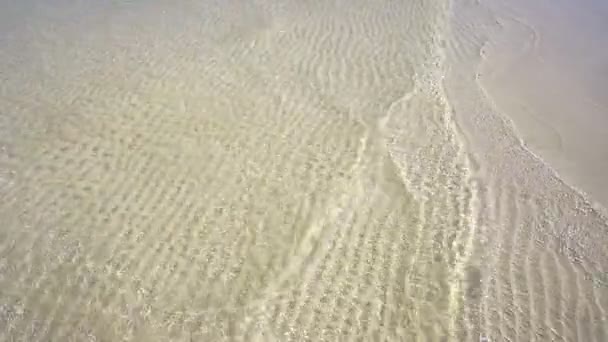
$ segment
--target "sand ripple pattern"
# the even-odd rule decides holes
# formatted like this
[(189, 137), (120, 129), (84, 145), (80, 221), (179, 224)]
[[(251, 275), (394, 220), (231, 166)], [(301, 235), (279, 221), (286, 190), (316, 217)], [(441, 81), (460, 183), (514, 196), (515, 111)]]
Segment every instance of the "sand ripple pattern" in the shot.
[(578, 217), (562, 224), (552, 218), (570, 215), (559, 202), (523, 190), (513, 179), (479, 177), (480, 168), (469, 155), (441, 83), (446, 70), (447, 1), (252, 1), (100, 2), (58, 0), (52, 4), (33, 0), (27, 28), (15, 21), (2, 21), (0, 41), (16, 52), (0, 56), (0, 340), (35, 341), (185, 341), (258, 340), (263, 341), (478, 340), (480, 335), (514, 340), (585, 339), (601, 329), (594, 322), (605, 315), (605, 299), (587, 279), (605, 255), (577, 255), (578, 265), (563, 255), (580, 251), (546, 234), (518, 228), (533, 224), (571, 235)]
[[(452, 104), (456, 109), (458, 118), (470, 130), (467, 135), (468, 145), (474, 147), (480, 167), (475, 170), (473, 177), (478, 184), (479, 205), (475, 222), (480, 238), (472, 248), (471, 266), (478, 263), (480, 286), (467, 297), (467, 321), (473, 334), (489, 340), (530, 341), (604, 341), (608, 339), (608, 277), (608, 221), (603, 210), (595, 206), (584, 196), (568, 185), (545, 163), (526, 148), (525, 143), (516, 136), (511, 122), (495, 110), (490, 100), (477, 81), (480, 76), (477, 68), (484, 57), (484, 47), (491, 39), (493, 30), (501, 30), (505, 21), (519, 21), (507, 12), (498, 17), (479, 1), (458, 1), (453, 8), (449, 57), (455, 66), (448, 77), (451, 98), (460, 99)], [(530, 41), (524, 43), (531, 49), (536, 48), (539, 37), (531, 27), (525, 26), (524, 30), (530, 30)]]

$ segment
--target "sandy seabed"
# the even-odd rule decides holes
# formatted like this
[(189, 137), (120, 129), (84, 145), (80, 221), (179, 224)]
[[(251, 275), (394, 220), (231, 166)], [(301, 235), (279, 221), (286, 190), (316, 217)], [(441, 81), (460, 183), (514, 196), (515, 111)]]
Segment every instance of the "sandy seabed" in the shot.
[(484, 40), (471, 25), (482, 8), (467, 1), (192, 1), (100, 2), (56, 0), (1, 3), (0, 44), (0, 340), (45, 341), (343, 340), (466, 341), (603, 341), (607, 339), (608, 281), (608, 233), (606, 217), (523, 145), (510, 124), (490, 103), (475, 77)]

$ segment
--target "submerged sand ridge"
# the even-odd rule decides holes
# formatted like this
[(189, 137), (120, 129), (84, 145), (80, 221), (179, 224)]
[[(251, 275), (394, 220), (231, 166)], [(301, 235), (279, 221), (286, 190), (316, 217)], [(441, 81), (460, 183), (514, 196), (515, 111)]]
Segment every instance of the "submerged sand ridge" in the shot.
[[(602, 231), (573, 240), (572, 229), (605, 223), (559, 183), (538, 187), (524, 175), (493, 171), (509, 162), (541, 168), (525, 157), (504, 159), (500, 143), (487, 144), (497, 159), (484, 159), (460, 120), (466, 103), (448, 100), (442, 82), (454, 60), (450, 52), (468, 53), (454, 34), (449, 3), (341, 1), (326, 2), (216, 1), (168, 3), (138, 2), (89, 7), (89, 2), (52, 7), (35, 1), (26, 27), (13, 26), (3, 37), (12, 49), (2, 51), (0, 64), (4, 80), (0, 93), (0, 328), (0, 339), (15, 340), (480, 340), (551, 338), (600, 340), (606, 333), (600, 321), (605, 315), (605, 290), (598, 282), (605, 256)], [(487, 132), (510, 132), (488, 119)], [(462, 94), (464, 99), (484, 99), (478, 94)]]

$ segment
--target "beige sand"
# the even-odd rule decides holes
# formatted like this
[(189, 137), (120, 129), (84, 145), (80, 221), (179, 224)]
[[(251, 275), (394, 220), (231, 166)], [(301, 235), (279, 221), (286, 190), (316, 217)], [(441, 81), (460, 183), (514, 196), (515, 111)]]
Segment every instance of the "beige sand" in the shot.
[(608, 80), (608, 45), (604, 36), (608, 29), (608, 6), (589, 0), (581, 2), (561, 1), (511, 2), (507, 5), (490, 2), (495, 12), (499, 13), (499, 24), (492, 33), (492, 38), (483, 49), (484, 61), (480, 68), (480, 80), (493, 102), (513, 120), (518, 132), (529, 147), (554, 167), (567, 182), (588, 194), (591, 200), (600, 202), (601, 206), (608, 207), (608, 119), (608, 96), (606, 80)]
[(0, 293), (0, 340), (47, 341), (222, 341), (300, 341), (377, 340), (430, 341), (569, 340), (602, 341), (606, 338), (608, 239), (606, 219), (523, 146), (512, 128), (491, 104), (475, 78), (484, 42), (478, 22), (493, 17), (474, 2), (386, 1), (123, 1), (0, 1)]
[[(479, 262), (482, 276), (481, 294), (465, 306), (472, 307), (471, 320), (481, 335), (492, 340), (532, 341), (602, 341), (607, 339), (608, 284), (606, 278), (608, 267), (608, 224), (602, 207), (575, 189), (544, 157), (535, 147), (541, 144), (554, 147), (555, 132), (540, 124), (529, 130), (529, 112), (513, 106), (502, 106), (497, 94), (508, 94), (507, 99), (528, 100), (517, 96), (535, 79), (521, 76), (522, 84), (489, 84), (493, 76), (502, 73), (507, 79), (525, 73), (518, 64), (505, 70), (505, 60), (528, 52), (539, 42), (530, 26), (518, 20), (508, 8), (496, 7), (494, 2), (454, 1), (452, 27), (453, 38), (448, 47), (450, 70), (446, 77), (449, 99), (455, 111), (456, 120), (462, 128), (475, 165), (480, 165), (472, 177), (481, 183), (479, 218), (477, 222), (480, 239), (474, 249), (472, 260)], [(578, 160), (585, 161), (586, 155), (604, 155), (603, 144), (593, 145), (601, 138), (590, 131), (589, 152)], [(586, 100), (576, 93), (570, 93), (567, 98), (577, 104)], [(511, 28), (518, 39), (509, 42), (509, 35), (499, 34)], [(534, 131), (534, 140), (519, 131), (520, 126), (526, 132)], [(552, 73), (536, 69), (537, 75), (552, 77)], [(552, 123), (552, 113), (544, 112), (542, 117)], [(556, 157), (565, 160), (573, 156), (563, 152)], [(545, 94), (547, 102), (564, 102)], [(594, 163), (581, 168), (592, 168), (602, 163)], [(603, 182), (595, 177), (591, 182)], [(565, 135), (557, 138), (565, 142)], [(506, 46), (513, 48), (506, 52)]]
[(69, 2), (33, 5), (28, 21), (6, 30), (2, 64), (2, 173), (0, 300), (0, 340), (202, 340), (412, 340), (464, 336), (463, 269), (475, 227), (471, 222), (474, 194), (467, 181), (468, 163), (451, 122), (439, 81), (443, 60), (438, 43), (446, 24), (447, 6), (418, 3), (320, 2), (216, 1), (167, 3), (143, 2), (75, 6)]

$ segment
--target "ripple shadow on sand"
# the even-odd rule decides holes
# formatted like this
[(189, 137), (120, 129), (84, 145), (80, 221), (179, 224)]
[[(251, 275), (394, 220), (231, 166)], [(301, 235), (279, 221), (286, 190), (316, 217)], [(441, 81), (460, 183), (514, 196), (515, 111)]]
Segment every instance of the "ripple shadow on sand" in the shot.
[[(605, 315), (605, 290), (588, 281), (605, 256), (604, 249), (583, 255), (554, 232), (572, 234), (565, 228), (592, 222), (573, 213), (571, 198), (559, 200), (517, 183), (518, 178), (488, 173), (483, 159), (472, 158), (469, 137), (458, 126), (455, 115), (460, 107), (449, 102), (443, 85), (450, 51), (466, 55), (466, 42), (450, 50), (450, 8), (448, 3), (343, 1), (321, 2), (226, 1), (184, 2), (169, 5), (157, 2), (88, 6), (86, 1), (67, 12), (34, 2), (28, 28), (13, 23), (2, 37), (17, 53), (0, 55), (0, 70), (7, 70), (0, 95), (0, 340), (163, 340), (329, 340), (476, 340), (480, 338), (526, 340), (601, 338), (606, 332), (596, 321)], [(558, 222), (555, 217), (574, 217)]]

